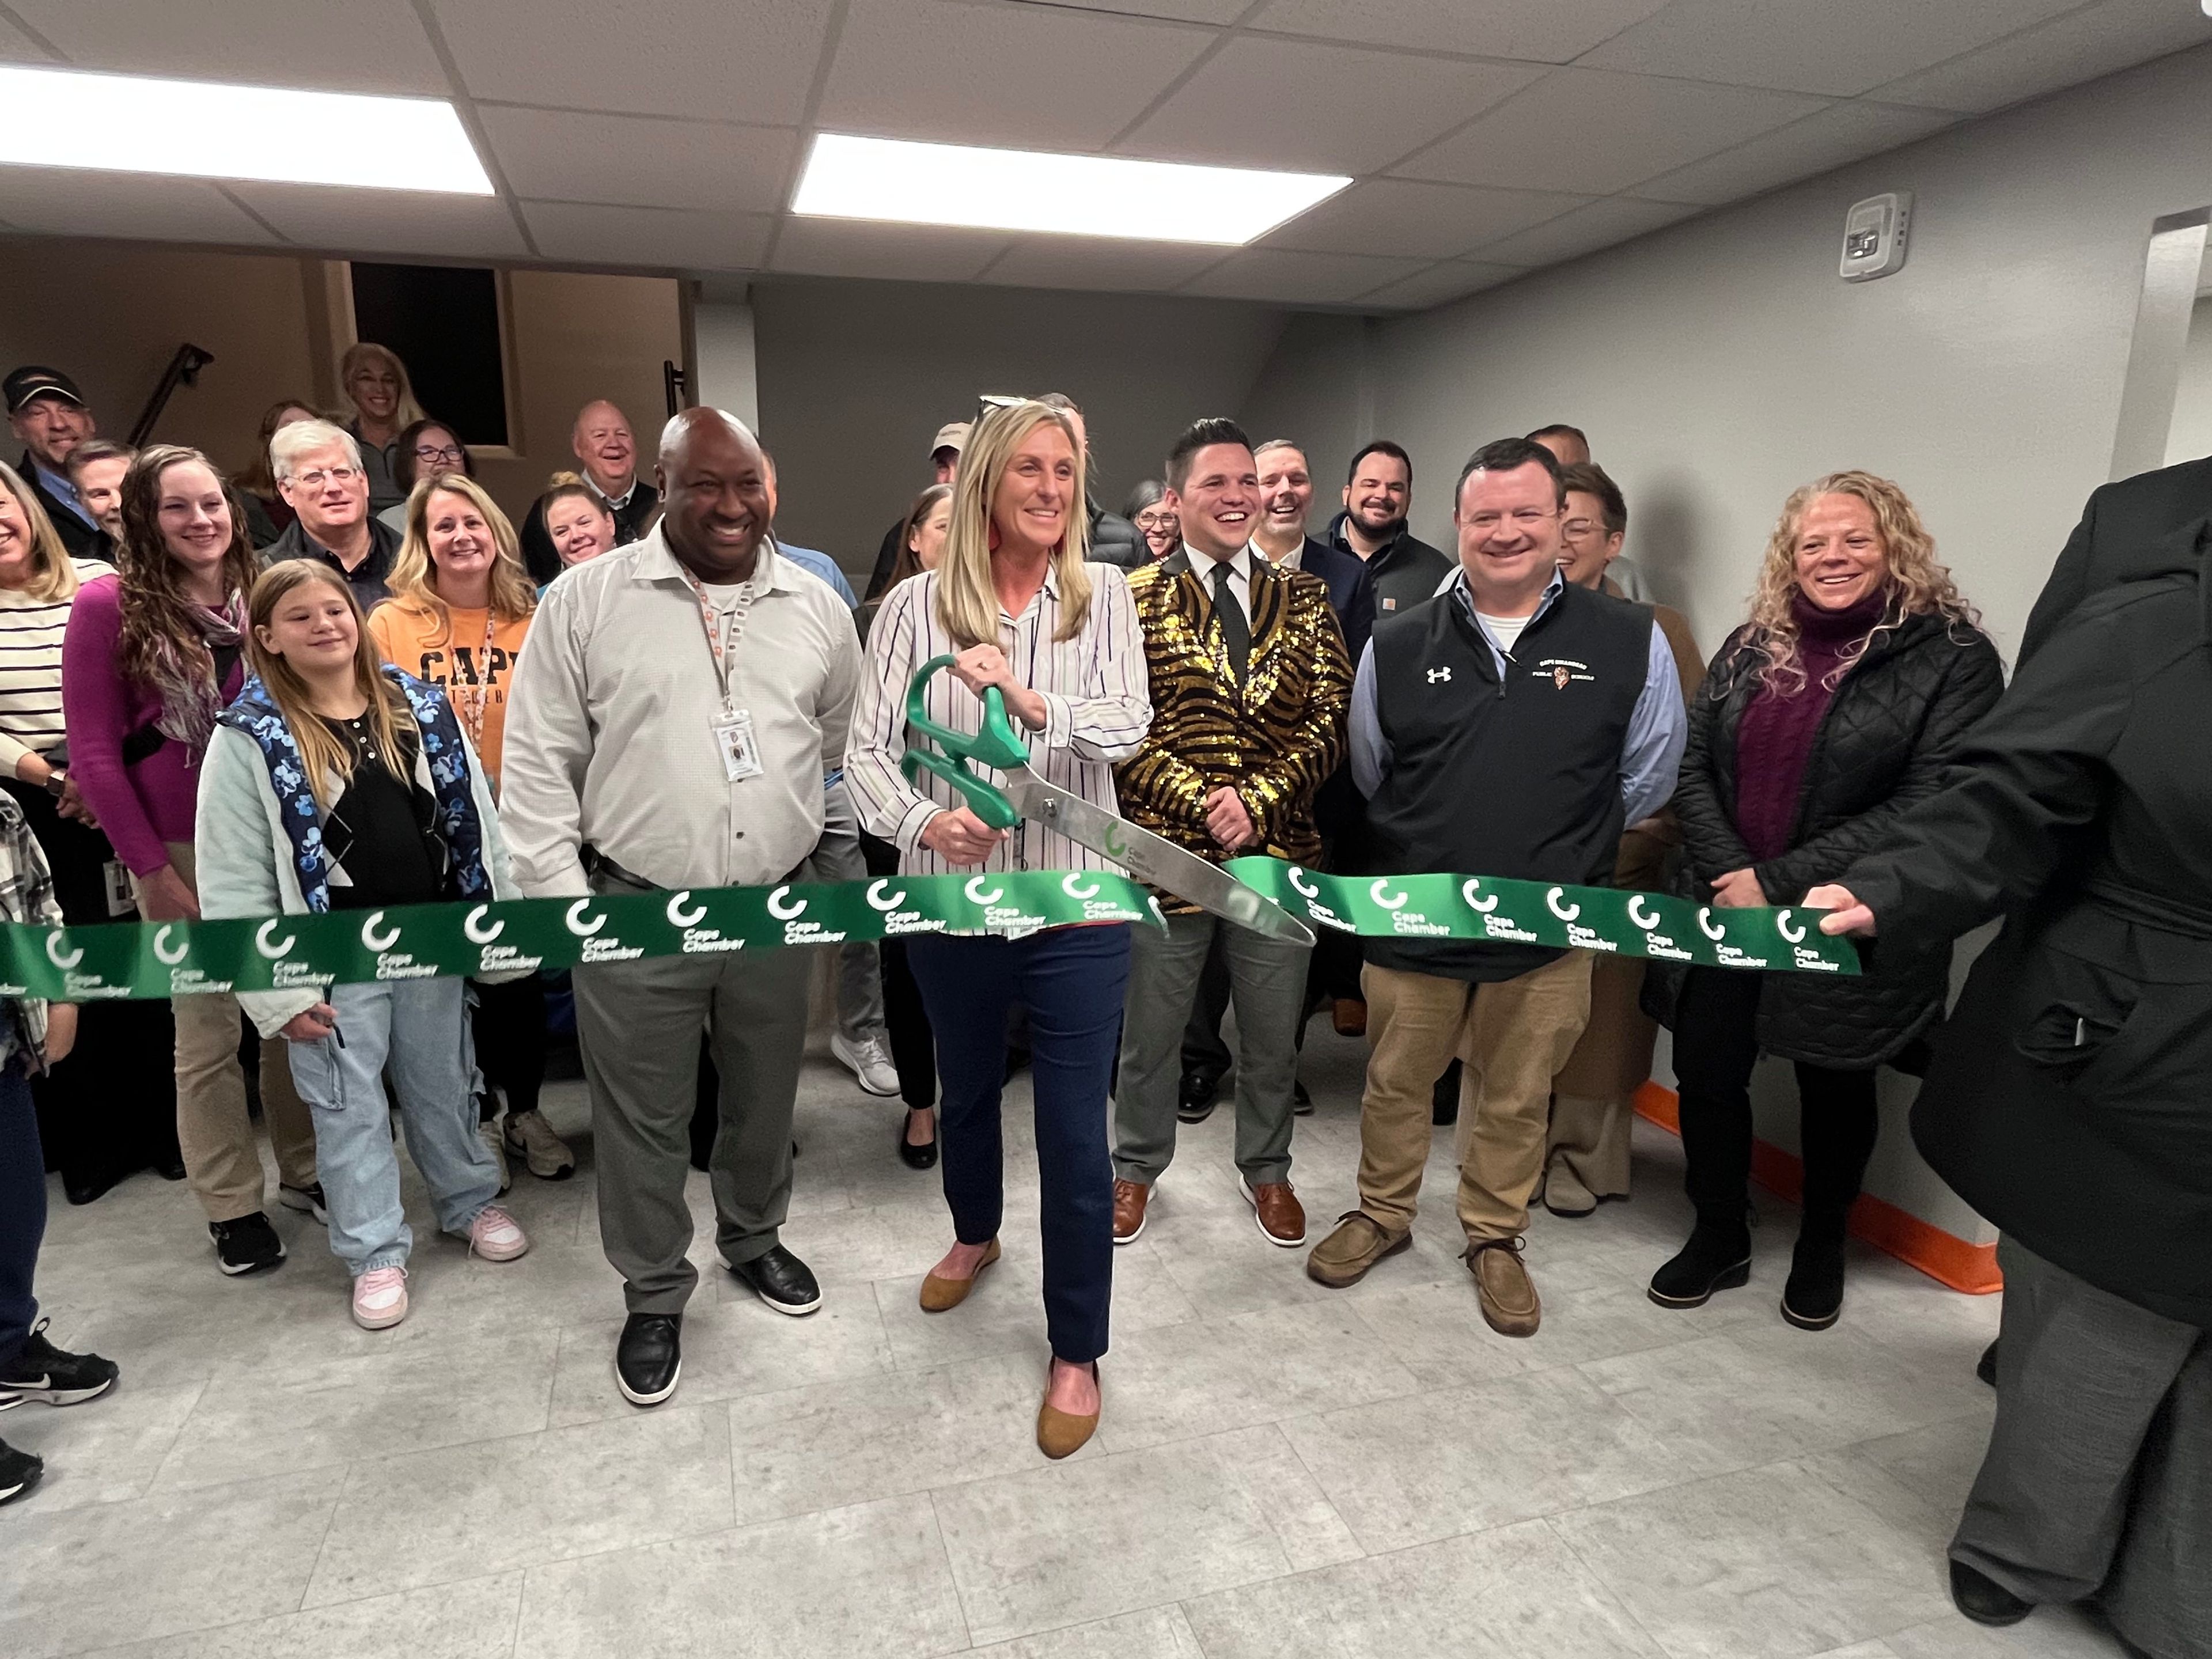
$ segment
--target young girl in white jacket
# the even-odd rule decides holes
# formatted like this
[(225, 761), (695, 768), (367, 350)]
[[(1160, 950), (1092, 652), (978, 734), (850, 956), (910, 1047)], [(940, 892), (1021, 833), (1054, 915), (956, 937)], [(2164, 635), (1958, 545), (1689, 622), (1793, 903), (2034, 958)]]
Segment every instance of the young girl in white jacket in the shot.
[[(220, 719), (203, 763), (196, 835), (202, 914), (210, 918), (380, 908), (447, 900), (516, 897), (489, 785), (441, 690), (379, 663), (349, 584), (325, 566), (298, 559), (272, 565), (252, 587), (246, 653), (253, 675)], [(264, 1036), (287, 1037), (296, 1087), (312, 1109), (331, 1248), (353, 1273), (352, 1316), (366, 1329), (394, 1326), (407, 1315), (406, 1266), (411, 1248), (381, 1076), (388, 1062), (411, 1155), (429, 1190), (441, 1228), (489, 1261), (510, 1261), (528, 1249), (522, 1228), (496, 1204), (499, 1170), (477, 1132), (471, 1042), (460, 976), (240, 994), (240, 1002)]]

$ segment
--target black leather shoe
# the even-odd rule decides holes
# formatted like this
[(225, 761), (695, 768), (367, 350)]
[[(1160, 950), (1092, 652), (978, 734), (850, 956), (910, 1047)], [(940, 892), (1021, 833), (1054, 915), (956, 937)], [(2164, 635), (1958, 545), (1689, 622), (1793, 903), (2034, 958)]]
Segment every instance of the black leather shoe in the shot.
[(1745, 1285), (1749, 1280), (1750, 1244), (1748, 1228), (1740, 1223), (1732, 1228), (1699, 1221), (1682, 1250), (1655, 1273), (1647, 1291), (1650, 1299), (1662, 1307), (1688, 1309), (1704, 1305), (1717, 1291)]
[(65, 1199), (70, 1206), (84, 1206), (94, 1202), (114, 1187), (121, 1178), (120, 1174), (111, 1170), (91, 1174), (72, 1176), (65, 1174), (63, 1184)]
[(1990, 1626), (2006, 1626), (2022, 1621), (2033, 1609), (2033, 1604), (2019, 1597), (1975, 1569), (1954, 1559), (1948, 1564), (1952, 1599), (1960, 1613), (1975, 1622)]
[(167, 1182), (181, 1182), (186, 1178), (187, 1171), (180, 1158), (155, 1164), (153, 1167), (159, 1176)]
[(910, 1111), (901, 1117), (898, 1136), (898, 1154), (908, 1167), (920, 1170), (931, 1169), (937, 1164), (939, 1158), (938, 1146), (933, 1133), (931, 1141), (918, 1145), (910, 1142), (907, 1137), (912, 1115)]
[(1316, 1108), (1306, 1087), (1302, 1081), (1294, 1081), (1293, 1111), (1296, 1116), (1306, 1116), (1313, 1115)]
[(1992, 1389), (1997, 1386), (1998, 1341), (1993, 1340), (1980, 1356), (1976, 1366), (1977, 1378)]
[(1793, 1261), (1779, 1306), (1784, 1320), (1802, 1330), (1818, 1331), (1832, 1328), (1839, 1317), (1844, 1287), (1844, 1243), (1840, 1229), (1802, 1231), (1793, 1254)]
[(1218, 1090), (1218, 1079), (1197, 1072), (1185, 1072), (1182, 1076), (1179, 1087), (1177, 1116), (1181, 1123), (1203, 1122), (1213, 1110)]
[(796, 1316), (811, 1314), (821, 1305), (822, 1293), (815, 1276), (801, 1260), (779, 1243), (763, 1255), (744, 1263), (723, 1263), (734, 1276), (752, 1288), (763, 1302), (780, 1313)]
[(650, 1407), (662, 1403), (675, 1393), (680, 1375), (680, 1340), (681, 1316), (639, 1313), (629, 1316), (619, 1340), (616, 1361), (618, 1387), (625, 1399), (636, 1407)]

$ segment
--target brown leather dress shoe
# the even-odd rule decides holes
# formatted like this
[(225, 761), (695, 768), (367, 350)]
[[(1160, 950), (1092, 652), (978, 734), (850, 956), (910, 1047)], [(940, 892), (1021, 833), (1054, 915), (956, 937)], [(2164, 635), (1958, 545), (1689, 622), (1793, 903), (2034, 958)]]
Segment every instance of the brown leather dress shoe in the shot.
[(1001, 1253), (999, 1243), (994, 1237), (988, 1245), (973, 1273), (963, 1279), (943, 1278), (933, 1272), (925, 1277), (920, 1293), (920, 1304), (923, 1310), (934, 1313), (950, 1310), (965, 1300), (985, 1269), (1000, 1260)]
[(1356, 1285), (1382, 1259), (1411, 1248), (1411, 1231), (1394, 1237), (1366, 1213), (1356, 1209), (1340, 1215), (1338, 1225), (1310, 1255), (1307, 1271), (1310, 1279), (1335, 1289)]
[[(1081, 1448), (1092, 1437), (1099, 1420), (1099, 1412), (1082, 1416), (1061, 1412), (1049, 1404), (1048, 1393), (1052, 1370), (1048, 1367), (1048, 1400), (1041, 1404), (1036, 1424), (1036, 1440), (1040, 1449), (1051, 1460), (1062, 1460)], [(1095, 1382), (1099, 1376), (1095, 1361), (1090, 1368)]]
[(1146, 1224), (1147, 1206), (1151, 1188), (1146, 1184), (1116, 1178), (1114, 1185), (1112, 1237), (1116, 1246), (1130, 1243), (1140, 1235)]
[(1365, 1035), (1367, 1018), (1366, 1004), (1359, 1000), (1339, 997), (1334, 1000), (1332, 1007), (1332, 1024), (1334, 1030), (1340, 1036), (1354, 1036)]
[(1239, 1187), (1253, 1207), (1258, 1228), (1269, 1243), (1283, 1248), (1295, 1248), (1305, 1243), (1306, 1223), (1304, 1211), (1289, 1182), (1270, 1182), (1255, 1185), (1248, 1181), (1242, 1181)]
[(1475, 1280), (1481, 1313), (1492, 1329), (1508, 1337), (1532, 1336), (1539, 1328), (1541, 1304), (1520, 1255), (1523, 1241), (1516, 1237), (1482, 1241), (1470, 1245), (1466, 1259)]

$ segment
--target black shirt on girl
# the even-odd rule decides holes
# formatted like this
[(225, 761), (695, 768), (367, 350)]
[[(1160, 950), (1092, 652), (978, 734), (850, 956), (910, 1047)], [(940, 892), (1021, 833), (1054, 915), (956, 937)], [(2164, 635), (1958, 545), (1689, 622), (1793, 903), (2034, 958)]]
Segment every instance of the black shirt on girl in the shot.
[(434, 804), (411, 781), (413, 753), (385, 756), (366, 715), (349, 720), (325, 720), (325, 726), (356, 754), (355, 769), (323, 826), (329, 858), (349, 878), (349, 884), (331, 884), (331, 903), (336, 909), (368, 909), (435, 902), (444, 896), (445, 850), (434, 829)]

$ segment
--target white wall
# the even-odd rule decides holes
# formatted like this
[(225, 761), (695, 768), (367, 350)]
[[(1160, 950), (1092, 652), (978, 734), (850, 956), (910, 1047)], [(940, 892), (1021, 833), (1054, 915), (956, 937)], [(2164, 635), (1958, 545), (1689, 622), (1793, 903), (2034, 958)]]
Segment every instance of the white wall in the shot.
[[(1418, 483), (1448, 480), (1478, 443), (1561, 419), (1583, 426), (1630, 501), (1630, 545), (1662, 597), (1684, 607), (1708, 651), (1740, 617), (1756, 562), (1781, 503), (1792, 487), (1830, 469), (1865, 466), (1905, 484), (2007, 654), (2087, 493), (2106, 477), (2151, 221), (2212, 201), (2212, 47), (2160, 60), (1423, 315), (1355, 326), (1295, 327), (1263, 373), (1246, 416), (1256, 427), (1326, 433), (1334, 443), (1390, 435), (1414, 453)], [(1869, 1188), (1962, 1237), (1985, 1241), (1989, 1231), (1911, 1152), (1903, 1119), (1911, 1085), (1893, 1075), (1884, 1079), (1885, 1133)], [(1852, 201), (1888, 189), (1916, 192), (1912, 245), (1901, 273), (1869, 284), (1845, 285), (1835, 274), (1844, 216)], [(1795, 1114), (1784, 1067), (1768, 1066), (1759, 1082), (1761, 1134), (1794, 1150)], [(2194, 454), (2212, 447), (2212, 330), (2192, 337), (2206, 428), (2178, 434)], [(1413, 522), (1424, 537), (1449, 546), (1447, 488), (1417, 488)], [(1346, 427), (1346, 386), (1373, 386), (1372, 419)]]
[(2212, 297), (2200, 297), (2193, 307), (2166, 453), (2167, 465), (2212, 454)]
[(1235, 301), (838, 280), (763, 280), (751, 289), (762, 435), (776, 457), (780, 483), (779, 526), (793, 542), (825, 550), (857, 576), (868, 571), (884, 533), (930, 478), (928, 447), (940, 424), (973, 417), (980, 393), (1066, 392), (1085, 410), (1092, 451), (1095, 498), (1117, 511), (1130, 485), (1158, 472), (1166, 445), (1193, 418), (1238, 411), (1285, 326), (1282, 310)]

